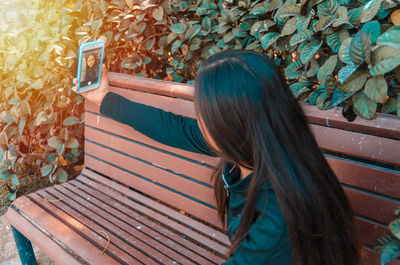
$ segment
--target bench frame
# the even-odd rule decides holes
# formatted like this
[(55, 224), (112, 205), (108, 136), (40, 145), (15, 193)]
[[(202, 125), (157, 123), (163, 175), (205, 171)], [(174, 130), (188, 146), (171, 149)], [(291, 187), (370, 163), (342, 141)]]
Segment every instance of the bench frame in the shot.
[[(357, 215), (356, 223), (361, 232), (362, 240), (366, 246), (363, 251), (364, 259), (363, 264), (378, 264), (379, 257), (372, 251), (371, 246), (373, 239), (378, 235), (387, 231), (385, 225), (394, 218), (393, 209), (400, 206), (400, 157), (400, 119), (393, 115), (378, 114), (376, 120), (368, 121), (358, 118), (352, 123), (347, 122), (341, 115), (341, 109), (337, 108), (326, 111), (318, 111), (316, 107), (301, 103), (319, 145), (326, 153), (326, 158), (342, 183)], [(110, 86), (117, 92), (124, 91), (129, 94), (129, 91), (138, 91), (156, 95), (160, 95), (180, 100), (193, 100), (194, 88), (188, 85), (144, 78), (114, 73), (109, 73)], [(40, 238), (40, 228), (25, 235), (17, 230), (13, 222), (17, 207), (12, 205), (7, 213), (6, 218), (10, 221), (22, 264), (36, 264), (31, 244), (29, 238)], [(67, 260), (67, 255), (62, 255), (60, 246), (55, 245), (45, 249), (52, 249)], [(192, 109), (183, 107), (189, 116), (193, 114)], [(86, 110), (90, 112), (95, 108), (87, 104)], [(396, 260), (392, 264), (399, 265), (400, 261)], [(88, 156), (85, 156), (85, 165), (87, 165)], [(85, 148), (89, 146), (85, 141)], [(216, 224), (215, 220), (210, 222)], [(87, 127), (84, 134), (87, 134)], [(226, 238), (221, 240), (226, 242)]]

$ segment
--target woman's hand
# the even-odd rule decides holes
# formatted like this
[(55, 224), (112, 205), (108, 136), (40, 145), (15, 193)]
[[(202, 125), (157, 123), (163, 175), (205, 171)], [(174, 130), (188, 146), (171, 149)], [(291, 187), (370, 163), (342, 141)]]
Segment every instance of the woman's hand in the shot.
[[(98, 105), (98, 110), (99, 110), (101, 103), (106, 94), (110, 91), (109, 87), (109, 83), (108, 79), (107, 70), (104, 64), (103, 63), (102, 68), (101, 79), (99, 88), (86, 92), (80, 94), (85, 97), (86, 100), (90, 101), (96, 105), (97, 107)], [(77, 78), (73, 78), (73, 83), (75, 86), (71, 88), (76, 93), (78, 89), (76, 85), (77, 85)]]

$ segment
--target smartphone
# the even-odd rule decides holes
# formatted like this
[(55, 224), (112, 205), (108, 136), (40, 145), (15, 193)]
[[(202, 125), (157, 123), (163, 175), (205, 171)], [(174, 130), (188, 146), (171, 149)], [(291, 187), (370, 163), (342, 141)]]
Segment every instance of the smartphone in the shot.
[(92, 90), (97, 88), (100, 86), (102, 65), (103, 63), (105, 43), (102, 39), (97, 41), (88, 42), (83, 44), (79, 47), (77, 79), (78, 94)]

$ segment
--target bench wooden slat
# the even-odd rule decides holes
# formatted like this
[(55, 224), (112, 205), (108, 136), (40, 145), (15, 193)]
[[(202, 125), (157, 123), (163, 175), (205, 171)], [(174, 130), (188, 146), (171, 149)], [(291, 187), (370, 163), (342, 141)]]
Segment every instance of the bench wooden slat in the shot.
[(376, 166), (372, 167), (371, 165), (342, 158), (326, 155), (325, 157), (340, 181), (345, 184), (358, 187), (366, 190), (398, 199), (400, 199), (400, 171), (386, 169), (381, 167)]
[(116, 152), (113, 150), (102, 147), (87, 141), (85, 143), (85, 152), (90, 155), (102, 160), (115, 166), (133, 173), (130, 178), (125, 181), (130, 184), (129, 185), (134, 188), (136, 184), (136, 179), (141, 178), (133, 174), (136, 174), (144, 177), (148, 180), (142, 181), (143, 185), (149, 184), (152, 186), (155, 184), (159, 184), (162, 186), (173, 189), (177, 192), (181, 193), (208, 204), (214, 207), (217, 207), (213, 197), (214, 195), (212, 188), (205, 186), (193, 181), (191, 181), (180, 176), (164, 170), (153, 165), (150, 165), (141, 161)]
[[(73, 217), (75, 215), (80, 215), (79, 211), (74, 210), (63, 202), (60, 202), (64, 199), (48, 193), (40, 191), (40, 192), (29, 194), (28, 198), (47, 212), (74, 231), (87, 241), (96, 246), (96, 250), (92, 249), (91, 252), (96, 251), (96, 253), (101, 253), (104, 249), (108, 242), (107, 236), (100, 232), (101, 229), (88, 219), (82, 216), (80, 220)], [(138, 264), (140, 261), (131, 256), (117, 245), (116, 245), (114, 240), (107, 249), (105, 253), (117, 260), (118, 264), (129, 264), (134, 263)], [(68, 240), (64, 244), (69, 245)], [(53, 210), (57, 207), (57, 211)]]
[[(188, 100), (168, 97), (154, 94), (139, 92), (137, 91), (124, 89), (116, 87), (111, 87), (112, 91), (119, 94), (132, 101), (154, 107), (162, 109), (166, 111), (175, 113), (175, 114), (196, 119), (195, 112), (193, 106), (193, 102)], [(97, 108), (91, 103), (86, 104), (86, 109), (92, 112), (96, 112)]]
[[(72, 199), (67, 194), (63, 194), (66, 190), (62, 187), (57, 185), (57, 189), (53, 188), (48, 188), (38, 193), (41, 195), (50, 197), (53, 199), (62, 198), (65, 207), (71, 208), (80, 213), (80, 216), (76, 215), (75, 218), (82, 223), (85, 223), (97, 228), (95, 230), (104, 230), (109, 236), (111, 241), (127, 253), (135, 253), (133, 256), (145, 264), (160, 264), (164, 262), (173, 262), (168, 257), (157, 251), (136, 237), (125, 231), (120, 228), (112, 222), (102, 217), (96, 213), (86, 208), (85, 204), (87, 204), (80, 198), (76, 196)], [(149, 253), (149, 255), (142, 254), (144, 253), (142, 252)], [(62, 194), (59, 190), (63, 190)], [(129, 232), (133, 233), (133, 229)]]
[[(167, 216), (170, 221), (176, 220), (183, 224), (196, 230), (210, 237), (226, 246), (230, 244), (229, 240), (226, 234), (219, 231), (209, 226), (184, 215), (164, 205), (138, 193), (113, 181), (103, 177), (86, 168), (78, 179), (78, 180), (83, 182), (92, 187), (96, 187), (96, 189), (101, 191), (110, 196), (120, 196), (115, 191), (119, 192), (125, 196), (127, 196), (147, 207), (145, 208), (139, 207), (143, 210), (146, 210), (146, 214), (148, 213), (147, 208), (150, 208), (162, 213)], [(191, 231), (193, 230), (182, 230), (180, 226), (176, 226), (174, 221), (170, 223), (169, 220), (167, 223), (175, 228), (174, 229), (190, 237)], [(199, 237), (194, 239), (204, 243), (206, 246), (213, 242), (207, 241), (202, 241), (203, 239)], [(132, 203), (132, 201), (126, 201), (123, 197), (119, 197), (124, 203), (127, 202)], [(223, 248), (221, 253), (225, 253), (228, 248)], [(157, 218), (164, 218), (161, 216), (156, 214)], [(137, 207), (136, 203), (134, 207)], [(221, 246), (218, 246), (219, 249)]]
[(85, 120), (86, 128), (90, 127), (99, 129), (109, 133), (124, 137), (153, 147), (162, 150), (196, 161), (203, 164), (209, 165), (214, 167), (218, 164), (219, 158), (212, 157), (196, 153), (190, 152), (180, 149), (164, 145), (136, 131), (132, 128), (126, 125), (117, 122), (113, 120), (93, 113), (87, 112), (85, 114)]
[(384, 233), (387, 233), (388, 231), (387, 227), (377, 223), (375, 223), (371, 221), (364, 218), (356, 217), (355, 219), (355, 223), (359, 231), (360, 241), (361, 239), (362, 244), (370, 246), (373, 246), (373, 243), (376, 237)]
[(174, 82), (167, 81), (163, 81), (147, 78), (124, 74), (114, 73), (110, 72), (108, 75), (110, 85), (118, 87), (122, 87), (130, 90), (134, 90), (145, 91), (168, 96), (173, 97), (183, 98), (193, 100), (194, 88), (192, 85)]
[(389, 163), (395, 165), (400, 165), (400, 145), (398, 140), (396, 140), (369, 135), (332, 128), (315, 125), (310, 125), (319, 146), (323, 149), (335, 152), (377, 161), (384, 163)]
[(87, 127), (85, 130), (85, 139), (94, 142), (97, 144), (104, 145), (134, 157), (139, 157), (143, 160), (150, 161), (156, 165), (186, 176), (199, 181), (207, 185), (210, 185), (210, 177), (213, 171), (212, 169), (190, 161), (176, 157), (170, 155), (161, 151), (152, 149), (134, 142), (119, 138), (115, 136)]
[[(150, 264), (159, 264), (154, 260), (153, 260), (136, 249), (131, 245), (122, 239), (121, 235), (117, 235), (110, 231), (105, 221), (98, 222), (91, 217), (95, 214), (91, 213), (82, 206), (71, 200), (66, 196), (56, 190), (51, 190), (47, 189), (45, 190), (41, 190), (36, 193), (28, 196), (42, 204), (43, 201), (49, 201), (58, 208), (70, 215), (69, 219), (71, 223), (79, 223), (79, 233), (88, 240), (87, 234), (83, 233), (82, 226), (86, 226), (92, 233), (97, 233), (99, 238), (106, 239), (105, 243), (101, 244), (97, 244), (97, 251), (101, 253), (107, 244), (107, 238), (103, 231), (110, 237), (110, 245), (114, 246), (106, 251), (111, 256), (120, 259), (118, 263), (127, 264), (133, 263)], [(42, 202), (38, 201), (41, 198)], [(40, 197), (33, 197), (33, 196), (40, 196)]]
[(383, 223), (388, 223), (395, 219), (394, 211), (400, 207), (400, 203), (396, 201), (390, 200), (357, 190), (351, 189), (347, 187), (344, 187), (345, 192), (350, 201), (352, 207), (355, 213), (364, 217)]
[[(109, 207), (107, 211), (102, 208), (106, 207), (103, 203), (98, 201), (97, 197), (90, 196), (86, 193), (78, 190), (80, 189), (67, 183), (53, 188), (69, 198), (73, 198), (75, 202), (79, 203), (89, 210), (97, 214), (101, 218), (105, 219), (114, 225), (117, 229), (117, 230), (112, 227), (107, 227), (107, 229), (115, 234), (121, 232), (128, 235), (123, 238), (125, 238), (134, 245), (138, 246), (139, 244), (134, 242), (141, 242), (145, 243), (146, 250), (145, 253), (153, 255), (163, 263), (169, 263), (174, 261), (178, 261), (183, 264), (193, 264), (194, 262), (183, 256), (169, 247), (159, 242), (154, 238), (148, 235), (149, 229), (132, 219), (126, 219), (119, 217), (121, 214)], [(133, 235), (132, 239), (128, 238)], [(146, 248), (148, 244), (150, 248)]]
[(335, 108), (328, 110), (321, 111), (314, 106), (307, 103), (299, 102), (303, 110), (307, 114), (307, 118), (310, 123), (351, 131), (360, 132), (389, 138), (400, 139), (400, 124), (396, 115), (385, 114), (381, 113), (377, 113), (376, 119), (372, 120), (368, 120), (357, 117), (353, 122), (349, 122), (343, 117), (342, 113), (341, 108)]
[[(91, 196), (91, 202), (118, 217), (121, 219), (129, 220), (129, 223), (136, 227), (141, 226), (140, 231), (145, 233), (159, 241), (161, 245), (164, 244), (192, 260), (200, 263), (201, 264), (212, 264), (221, 262), (220, 258), (213, 255), (209, 252), (165, 228), (149, 218), (142, 215), (133, 210), (129, 209), (126, 205), (93, 188), (77, 181), (72, 181), (64, 185), (65, 186), (69, 185), (74, 188), (75, 187), (80, 189), (74, 189), (74, 191)], [(204, 257), (200, 256), (204, 254)]]
[[(17, 212), (11, 208), (7, 212), (6, 217), (8, 221), (27, 237), (54, 261), (58, 264), (63, 265), (88, 263), (97, 264), (121, 264), (106, 253), (102, 255), (98, 248), (80, 235), (43, 209), (34, 203), (27, 197), (19, 197), (13, 204), (25, 215), (31, 220), (29, 222)], [(73, 258), (57, 241), (67, 243), (70, 250), (79, 255), (82, 259)], [(56, 214), (63, 213), (53, 205), (50, 210)], [(44, 229), (50, 236), (49, 238), (36, 227)], [(51, 238), (56, 238), (56, 241)]]
[[(140, 202), (136, 202), (127, 198), (126, 196), (120, 194), (116, 191), (103, 186), (87, 178), (79, 177), (79, 181), (83, 182), (88, 185), (93, 185), (93, 187), (102, 192), (110, 196), (112, 196), (131, 208), (135, 209), (139, 213), (152, 219), (168, 227), (172, 230), (185, 236), (185, 237), (195, 241), (199, 244), (204, 247), (212, 250), (222, 256), (226, 254), (228, 249), (223, 245), (220, 244), (212, 239), (201, 234), (191, 228), (179, 223), (178, 220), (171, 219), (164, 215), (164, 212), (161, 213), (157, 211), (158, 206), (156, 209), (149, 208), (148, 205), (141, 205)], [(197, 249), (198, 252), (204, 256), (209, 256), (202, 250)], [(212, 259), (219, 259), (214, 256), (212, 254)], [(208, 233), (207, 235), (211, 237)]]

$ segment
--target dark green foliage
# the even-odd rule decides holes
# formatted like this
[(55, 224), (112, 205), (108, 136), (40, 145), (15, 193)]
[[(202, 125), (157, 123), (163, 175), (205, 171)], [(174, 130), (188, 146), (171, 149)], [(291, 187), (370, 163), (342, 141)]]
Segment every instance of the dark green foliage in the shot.
[[(107, 49), (107, 64), (112, 71), (123, 72), (161, 79), (192, 83), (201, 62), (211, 55), (225, 49), (250, 49), (265, 53), (275, 60), (284, 69), (292, 90), (299, 99), (313, 104), (317, 89), (322, 91), (316, 106), (321, 109), (331, 108), (338, 105), (350, 104), (358, 115), (367, 119), (373, 119), (379, 110), (400, 113), (396, 103), (400, 100), (400, 80), (393, 74), (400, 64), (400, 53), (387, 50), (400, 48), (400, 28), (392, 25), (389, 15), (400, 6), (393, 1), (377, 0), (350, 1), (346, 0), (326, 0), (300, 1), (286, 0), (253, 1), (247, 0), (238, 1), (208, 0), (186, 1), (169, 0), (157, 1), (111, 0), (113, 1), (79, 1), (74, 10), (97, 10), (96, 16), (75, 32), (82, 35), (81, 43), (91, 38), (97, 39), (102, 35), (108, 40)], [(102, 25), (96, 31), (92, 24), (100, 20)], [(303, 72), (308, 80), (302, 83), (299, 79)], [(385, 107), (389, 101), (397, 107)], [(386, 86), (376, 87), (385, 80)]]

